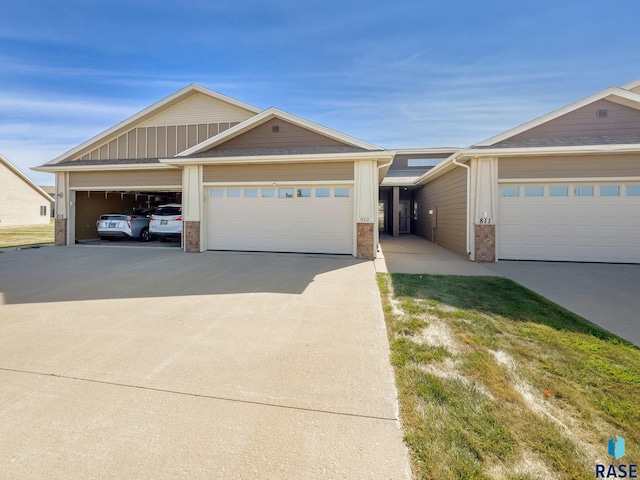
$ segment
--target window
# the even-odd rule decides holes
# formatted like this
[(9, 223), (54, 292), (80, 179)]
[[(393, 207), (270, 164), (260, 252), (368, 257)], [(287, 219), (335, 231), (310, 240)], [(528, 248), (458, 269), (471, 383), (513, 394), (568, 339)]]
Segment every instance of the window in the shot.
[(626, 195), (629, 196), (640, 196), (640, 185), (627, 185), (626, 188)]
[(601, 185), (599, 189), (600, 191), (600, 196), (603, 197), (619, 197), (620, 195), (620, 186), (614, 185)]
[(241, 189), (237, 188), (231, 188), (227, 189), (227, 198), (240, 198)]
[(569, 192), (568, 186), (549, 186), (549, 196), (552, 197), (568, 197), (568, 190)]
[(257, 198), (257, 189), (255, 188), (245, 188), (244, 191), (244, 197), (247, 198)]
[(408, 167), (432, 167), (437, 165), (443, 161), (443, 158), (436, 158), (434, 159), (408, 159)]
[(274, 198), (275, 196), (275, 189), (271, 188), (264, 188), (261, 190), (261, 194), (262, 198)]
[(594, 196), (594, 187), (592, 186), (586, 186), (582, 185), (584, 186), (574, 186), (574, 197), (590, 197)]
[(42, 216), (46, 216), (47, 214), (47, 207), (45, 206), (40, 206), (40, 215)]
[(330, 189), (328, 188), (316, 188), (315, 191), (315, 196), (319, 198), (325, 198), (330, 197)]
[(278, 189), (278, 197), (281, 198), (293, 198), (294, 196), (294, 189), (292, 188), (282, 188)]
[(349, 196), (349, 188), (335, 188), (334, 191), (334, 197), (343, 198), (348, 198)]
[(311, 188), (298, 188), (297, 191), (297, 197), (302, 198), (307, 198), (311, 197)]
[(224, 194), (224, 189), (218, 188), (212, 188), (210, 192), (210, 197), (213, 198), (222, 198)]
[(419, 202), (415, 201), (413, 203), (413, 218), (414, 220), (418, 220), (418, 203)]
[(501, 197), (519, 197), (520, 195), (518, 186), (505, 186), (501, 187)]
[(542, 186), (526, 186), (524, 190), (525, 190), (525, 197), (543, 197), (544, 195), (544, 187)]

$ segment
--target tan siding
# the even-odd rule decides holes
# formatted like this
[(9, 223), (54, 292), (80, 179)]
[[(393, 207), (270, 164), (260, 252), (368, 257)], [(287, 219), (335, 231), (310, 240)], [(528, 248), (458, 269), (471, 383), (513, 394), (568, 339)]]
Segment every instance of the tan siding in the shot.
[(118, 147), (117, 149), (118, 142), (117, 138), (108, 143), (108, 158), (110, 159), (114, 159), (118, 158)]
[(140, 126), (162, 126), (184, 124), (219, 122), (242, 122), (255, 115), (255, 114), (222, 101), (214, 99), (200, 93), (196, 93), (141, 124)]
[(184, 151), (187, 147), (186, 148), (187, 142), (187, 129), (186, 125), (179, 125), (177, 128), (177, 151), (180, 152)]
[(437, 225), (435, 231), (435, 243), (462, 255), (466, 255), (466, 214), (467, 201), (466, 170), (462, 168), (456, 168), (425, 185), (415, 193), (415, 198), (418, 204), (419, 219), (415, 224), (415, 234), (434, 242), (432, 218), (428, 213), (429, 209), (435, 209), (437, 217)]
[(177, 153), (177, 149), (176, 145), (177, 139), (177, 126), (168, 126), (167, 129), (167, 157), (174, 157)]
[(133, 130), (129, 132), (128, 133), (128, 141), (127, 139), (128, 149), (127, 154), (128, 158), (137, 158), (136, 155), (137, 143), (136, 136), (136, 132), (137, 131)]
[(108, 159), (109, 157), (108, 143), (99, 148), (99, 158), (102, 159)]
[(187, 128), (187, 148), (190, 148), (197, 144), (197, 134), (198, 126), (196, 125), (188, 125)]
[(167, 142), (167, 127), (157, 127), (157, 155), (160, 159), (167, 156), (167, 150), (166, 146)]
[(635, 87), (630, 90), (631, 92), (640, 94), (640, 85), (636, 87)]
[(206, 124), (199, 124), (198, 127), (197, 142), (200, 143), (208, 139), (208, 125)]
[(157, 148), (157, 143), (156, 128), (154, 127), (147, 128), (146, 137), (147, 149), (146, 158), (156, 158)]
[(499, 161), (498, 178), (503, 179), (528, 178), (546, 178), (563, 177), (567, 178), (580, 177), (615, 177), (640, 176), (640, 155), (597, 155), (595, 156), (563, 156), (520, 158), (501, 158)]
[(182, 182), (181, 170), (177, 169), (165, 169), (161, 170), (142, 170), (120, 171), (80, 172), (70, 172), (70, 188), (95, 189), (117, 187), (139, 187), (170, 186), (181, 190)]
[[(343, 143), (282, 120), (278, 119), (273, 119), (269, 121), (212, 149), (212, 150), (243, 149), (269, 148), (315, 146), (336, 146), (345, 145)], [(278, 126), (279, 132), (273, 132), (272, 128)]]
[(118, 137), (118, 155), (116, 158), (122, 159), (123, 158), (127, 158), (127, 135), (125, 134)]
[(209, 138), (210, 138), (218, 134), (219, 132), (219, 124), (217, 123), (209, 123), (208, 126), (208, 134)]
[(99, 151), (98, 149), (91, 151), (90, 158), (92, 160), (98, 160), (99, 158)]
[(146, 129), (138, 128), (137, 131), (137, 158), (147, 158), (146, 149), (147, 138), (146, 137)]
[[(2, 227), (41, 224), (49, 224), (50, 220), (50, 208), (51, 202), (46, 199), (20, 177), (2, 163), (0, 163), (0, 235), (2, 235)], [(40, 216), (40, 206), (46, 206), (46, 215)]]
[(204, 182), (241, 182), (304, 181), (321, 181), (354, 180), (354, 168), (352, 163), (348, 162), (334, 163), (296, 164), (237, 165), (204, 166)]
[[(635, 135), (640, 134), (640, 111), (629, 107), (605, 100), (599, 100), (591, 104), (557, 118), (506, 140), (505, 142), (510, 142), (546, 138), (604, 135)], [(601, 118), (597, 116), (598, 110), (607, 110), (607, 117)]]

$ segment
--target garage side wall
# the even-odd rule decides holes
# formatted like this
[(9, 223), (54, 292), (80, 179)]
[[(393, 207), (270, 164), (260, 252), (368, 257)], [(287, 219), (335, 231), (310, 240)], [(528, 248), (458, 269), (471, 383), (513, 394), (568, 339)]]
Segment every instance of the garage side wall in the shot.
[[(415, 198), (418, 208), (418, 218), (415, 222), (415, 234), (462, 255), (466, 255), (466, 237), (467, 179), (466, 170), (462, 168), (457, 168), (428, 183), (415, 193)], [(428, 214), (431, 209), (432, 214)]]

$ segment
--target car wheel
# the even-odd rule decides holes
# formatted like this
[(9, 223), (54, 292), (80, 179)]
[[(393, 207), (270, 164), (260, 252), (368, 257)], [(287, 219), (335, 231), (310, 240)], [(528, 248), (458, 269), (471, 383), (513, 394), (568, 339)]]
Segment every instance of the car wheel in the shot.
[(138, 240), (142, 242), (147, 242), (151, 239), (150, 234), (148, 228), (143, 228), (140, 233)]

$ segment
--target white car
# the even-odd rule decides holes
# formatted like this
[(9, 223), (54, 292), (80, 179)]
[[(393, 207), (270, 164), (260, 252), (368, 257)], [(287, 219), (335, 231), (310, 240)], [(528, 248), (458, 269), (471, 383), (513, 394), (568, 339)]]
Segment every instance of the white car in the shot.
[(166, 204), (158, 207), (150, 218), (149, 227), (149, 232), (152, 237), (156, 237), (161, 241), (166, 241), (172, 239), (180, 239), (182, 234), (183, 221), (182, 220), (182, 208), (181, 204)]

